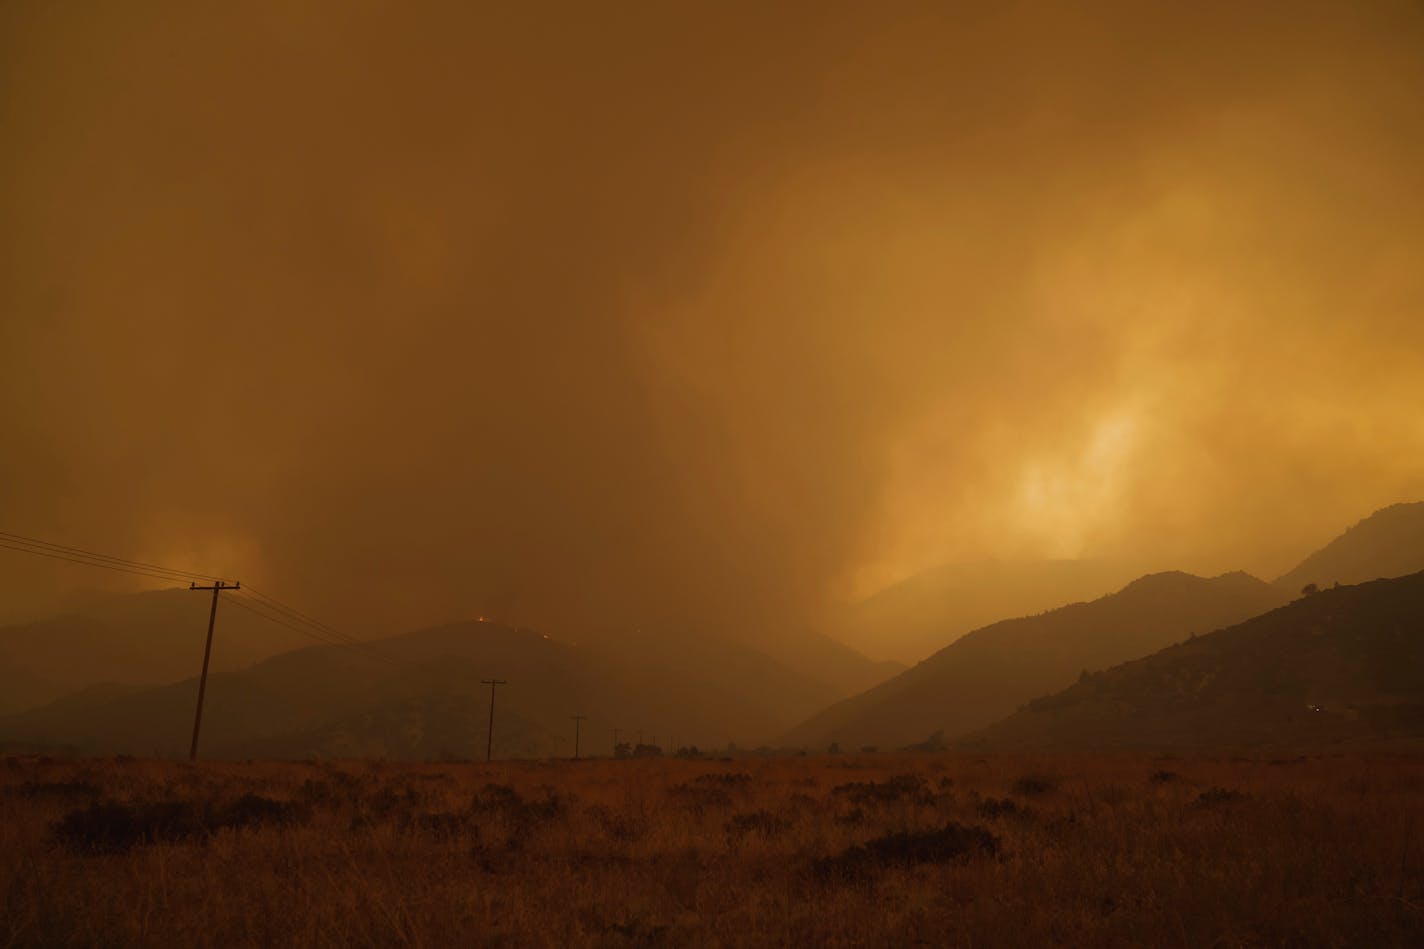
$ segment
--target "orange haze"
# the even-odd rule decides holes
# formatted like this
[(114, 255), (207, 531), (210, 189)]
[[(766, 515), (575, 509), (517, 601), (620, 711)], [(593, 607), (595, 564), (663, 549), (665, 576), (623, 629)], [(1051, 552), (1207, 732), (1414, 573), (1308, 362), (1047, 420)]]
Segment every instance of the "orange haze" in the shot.
[[(0, 529), (252, 579), (334, 621), (398, 625), (478, 613), (561, 629), (644, 623), (798, 622), (934, 563), (985, 558), (1108, 557), (1154, 566), (1274, 573), (1377, 506), (1424, 496), (1424, 13), (1417, 2), (1242, 4), (289, 3), (81, 5), (17, 0), (0, 13)], [(102, 581), (14, 554), (0, 562), (0, 594)]]

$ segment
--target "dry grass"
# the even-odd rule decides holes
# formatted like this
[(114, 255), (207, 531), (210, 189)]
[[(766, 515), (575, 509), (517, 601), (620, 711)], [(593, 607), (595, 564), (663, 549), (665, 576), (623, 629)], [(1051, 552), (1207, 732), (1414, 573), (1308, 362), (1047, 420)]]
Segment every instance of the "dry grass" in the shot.
[(1099, 757), (1046, 758), (870, 755), (866, 757), (423, 765), (373, 762), (185, 764), (165, 761), (0, 759), (0, 945), (199, 945), (712, 944), (1379, 946), (1424, 944), (1424, 760), (1400, 757), (1312, 757), (1281, 761)]

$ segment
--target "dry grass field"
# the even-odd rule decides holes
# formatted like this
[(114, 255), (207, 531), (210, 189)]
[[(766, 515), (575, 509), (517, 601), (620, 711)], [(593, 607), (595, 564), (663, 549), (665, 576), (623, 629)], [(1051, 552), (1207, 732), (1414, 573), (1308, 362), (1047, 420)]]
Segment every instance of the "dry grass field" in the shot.
[(1308, 757), (1278, 760), (1133, 757), (992, 757), (867, 755), (814, 758), (409, 764), (374, 762), (267, 763), (0, 759), (0, 945), (739, 945), (846, 945), (1399, 946), (1424, 944), (1424, 759), (1405, 757)]

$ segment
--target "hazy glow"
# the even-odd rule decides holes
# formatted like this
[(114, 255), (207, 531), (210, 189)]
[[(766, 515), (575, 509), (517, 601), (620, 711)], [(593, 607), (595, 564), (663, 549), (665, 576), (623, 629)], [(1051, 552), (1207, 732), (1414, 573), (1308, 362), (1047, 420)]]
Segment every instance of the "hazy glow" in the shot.
[(1009, 529), (1031, 536), (1038, 535), (1041, 555), (1052, 558), (1071, 559), (1091, 554), (1091, 534), (1115, 523), (1116, 512), (1122, 509), (1135, 431), (1135, 421), (1127, 415), (1105, 418), (1091, 429), (1082, 448), (1066, 457), (1034, 459), (1025, 464), (1020, 479), (1019, 502)]

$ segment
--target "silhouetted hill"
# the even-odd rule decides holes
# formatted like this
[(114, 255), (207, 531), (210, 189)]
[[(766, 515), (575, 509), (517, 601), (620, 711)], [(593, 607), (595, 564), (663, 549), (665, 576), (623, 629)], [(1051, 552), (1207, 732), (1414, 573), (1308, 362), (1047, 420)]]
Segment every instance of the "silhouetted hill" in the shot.
[(784, 744), (822, 749), (834, 741), (849, 749), (867, 745), (897, 747), (924, 740), (938, 731), (951, 738), (993, 722), (1028, 700), (1071, 683), (1081, 674), (1148, 653), (1195, 632), (1204, 632), (1256, 615), (1280, 604), (1285, 598), (1276, 588), (1240, 572), (1209, 579), (1173, 572), (1144, 576), (1112, 594), (1087, 603), (1072, 604), (1039, 615), (998, 622), (964, 636), (894, 679), (824, 710), (784, 736)]
[(1424, 569), (1424, 502), (1395, 504), (1377, 511), (1353, 526), (1275, 582), (1284, 590), (1296, 596), (1309, 583), (1325, 588), (1335, 583), (1354, 584), (1376, 579), (1405, 576)]
[[(210, 755), (469, 755), (483, 752), (489, 693), (479, 680), (492, 677), (509, 680), (498, 692), (495, 743), (499, 755), (572, 753), (572, 714), (585, 714), (583, 751), (608, 753), (614, 726), (632, 741), (642, 729), (645, 739), (704, 745), (763, 741), (839, 695), (834, 689), (793, 673), (754, 649), (709, 637), (648, 636), (610, 646), (577, 646), (531, 632), (488, 623), (460, 623), (370, 642), (363, 650), (320, 645), (277, 655), (244, 670), (210, 675), (201, 746)], [(0, 739), (74, 747), (93, 752), (180, 754), (187, 749), (197, 688), (195, 677), (167, 685), (130, 692), (97, 702), (67, 699), (0, 720)]]
[[(0, 714), (44, 704), (73, 691), (106, 682), (133, 685), (153, 685), (191, 676), (201, 667), (211, 594), (177, 589), (130, 594), (116, 594), (90, 597), (74, 605), (71, 613), (0, 628)], [(237, 669), (306, 642), (294, 633), (230, 604), (220, 605), (220, 623), (213, 650), (212, 668), (219, 671)]]
[(1136, 572), (1124, 564), (1095, 560), (991, 561), (943, 566), (924, 571), (847, 608), (829, 631), (837, 638), (869, 656), (909, 662), (919, 661), (965, 633), (1001, 619), (1028, 614), (1103, 595), (1129, 581)]
[(1406, 577), (1328, 589), (1229, 628), (1201, 636), (1094, 675), (1054, 695), (1035, 700), (1024, 709), (974, 736), (975, 743), (998, 746), (1201, 748), (1283, 744), (1296, 745), (1364, 738), (1424, 737), (1424, 572)]

